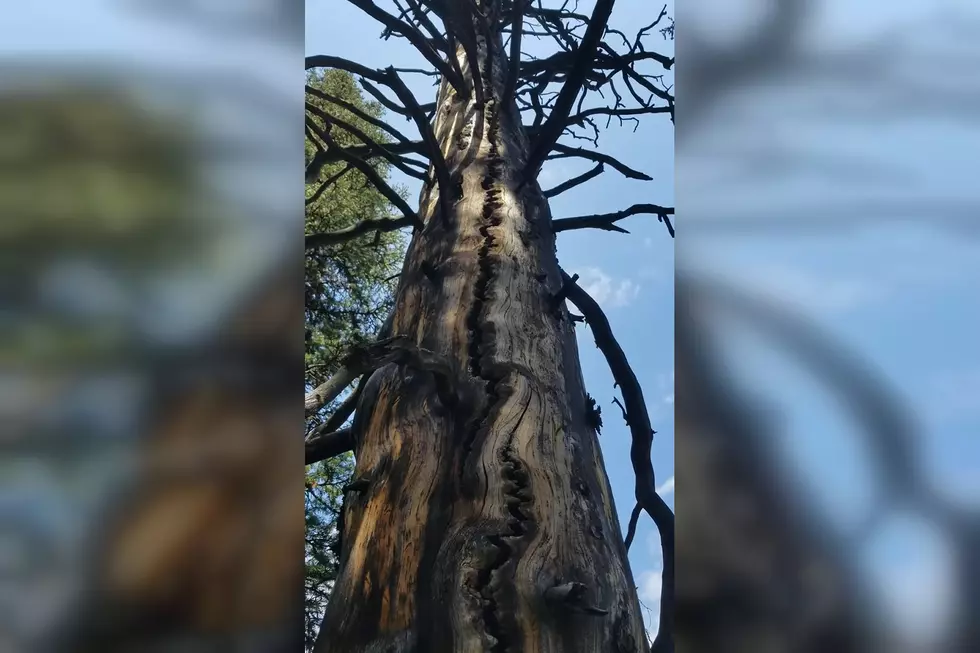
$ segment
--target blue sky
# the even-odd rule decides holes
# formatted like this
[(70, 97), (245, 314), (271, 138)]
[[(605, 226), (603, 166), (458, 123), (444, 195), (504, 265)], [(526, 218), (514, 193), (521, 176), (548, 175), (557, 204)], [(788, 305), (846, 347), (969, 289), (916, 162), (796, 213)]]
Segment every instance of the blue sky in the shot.
[[(656, 431), (652, 459), (663, 497), (673, 508), (673, 242), (657, 217), (640, 215), (621, 223), (632, 235), (591, 230), (561, 233), (558, 239), (558, 259), (567, 271), (580, 274), (580, 282), (601, 304), (640, 381)], [(634, 134), (631, 126), (609, 128), (600, 139), (601, 149), (655, 178), (650, 182), (629, 180), (608, 169), (601, 177), (555, 198), (550, 204), (555, 218), (620, 210), (638, 202), (673, 206), (673, 128), (667, 116), (656, 115), (645, 120)], [(426, 64), (411, 46), (397, 40), (380, 41), (378, 25), (347, 3), (307, 0), (306, 54), (337, 54), (372, 67), (418, 67)], [(621, 524), (625, 527), (634, 502), (633, 474), (629, 458), (630, 434), (614, 404), (613, 378), (587, 327), (577, 328), (585, 385), (603, 409), (604, 426), (600, 440)], [(655, 623), (662, 565), (658, 538), (646, 515), (640, 522), (630, 558), (642, 600), (652, 610), (647, 623)], [(663, 4), (634, 0), (617, 2), (611, 23), (629, 35), (655, 18)], [(592, 163), (549, 162), (541, 172), (541, 186), (548, 188), (592, 167)], [(435, 97), (427, 78), (405, 76), (419, 99)], [(669, 55), (673, 53), (672, 43), (655, 34), (650, 47)], [(417, 185), (404, 182), (417, 198)], [(588, 11), (589, 3), (582, 3), (581, 11)]]
[[(980, 216), (974, 163), (980, 142), (980, 100), (974, 83), (963, 83), (976, 67), (978, 15), (974, 2), (905, 1), (892, 4), (822, 0), (803, 40), (808, 56), (788, 65), (781, 79), (772, 74), (717, 100), (718, 111), (676, 153), (679, 220), (678, 265), (713, 274), (766, 295), (810, 318), (876, 370), (918, 421), (921, 462), (931, 484), (952, 500), (976, 505), (980, 496), (977, 468), (980, 457), (980, 306), (977, 302), (977, 280), (980, 276)], [(727, 338), (739, 375), (772, 403), (787, 431), (780, 445), (819, 505), (844, 529), (866, 514), (877, 487), (854, 427), (829, 393), (804, 375), (776, 346), (733, 333)], [(913, 513), (896, 513), (875, 530), (861, 557), (899, 629), (918, 637), (933, 633), (950, 604), (951, 565), (943, 538)], [(857, 54), (819, 71), (818, 63), (870, 44), (882, 55), (877, 63)], [(747, 229), (745, 220), (762, 218), (781, 225), (808, 223), (808, 230)], [(695, 18), (715, 30), (725, 29), (726, 13), (705, 14)], [(681, 24), (681, 40), (693, 21)]]

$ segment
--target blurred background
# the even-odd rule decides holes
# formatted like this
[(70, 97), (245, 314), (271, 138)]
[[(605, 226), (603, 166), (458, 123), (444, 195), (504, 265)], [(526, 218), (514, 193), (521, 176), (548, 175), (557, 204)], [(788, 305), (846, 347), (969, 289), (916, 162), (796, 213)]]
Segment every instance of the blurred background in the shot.
[(302, 492), (302, 339), (303, 140), (298, 125), (302, 119), (303, 4), (284, 0), (185, 2), (145, 0), (74, 0), (70, 2), (6, 3), (0, 31), (0, 481), (0, 651), (266, 649), (301, 636)]
[(975, 73), (980, 53), (980, 8), (973, 2), (914, 0), (887, 3), (843, 0), (696, 0), (677, 7), (678, 104), (675, 163), (678, 221), (676, 245), (676, 388), (677, 545), (678, 643), (687, 650), (980, 651), (980, 473), (980, 308), (977, 303), (980, 266), (980, 198), (974, 172), (980, 137), (980, 90)]
[[(675, 502), (678, 523), (677, 638), (684, 650), (980, 651), (980, 474), (980, 315), (976, 300), (980, 266), (974, 157), (978, 149), (980, 8), (969, 0), (694, 0), (676, 7), (680, 95), (676, 139), (676, 463), (683, 488)], [(183, 2), (78, 0), (6, 5), (0, 25), (0, 511), (0, 651), (299, 648), (302, 567), (300, 397), (303, 209), (301, 111), (302, 4), (285, 0)]]

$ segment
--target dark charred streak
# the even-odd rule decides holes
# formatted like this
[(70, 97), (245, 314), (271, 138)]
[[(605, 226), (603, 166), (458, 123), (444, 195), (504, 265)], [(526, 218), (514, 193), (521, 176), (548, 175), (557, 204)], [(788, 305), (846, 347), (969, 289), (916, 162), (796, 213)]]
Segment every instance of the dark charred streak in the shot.
[(474, 302), (467, 318), (467, 325), (470, 335), (468, 356), (471, 375), (485, 382), (487, 396), (481, 413), (468, 428), (463, 448), (463, 464), (460, 468), (461, 479), (465, 469), (465, 462), (469, 457), (480, 428), (487, 422), (492, 409), (500, 400), (500, 394), (497, 387), (500, 380), (499, 376), (486, 373), (481, 359), (488, 344), (484, 324), (484, 310), (489, 298), (489, 290), (494, 274), (494, 263), (491, 259), (490, 253), (496, 241), (489, 229), (501, 223), (500, 209), (501, 203), (499, 183), (501, 179), (503, 164), (496, 143), (498, 137), (499, 119), (495, 103), (491, 101), (486, 106), (489, 144), (486, 171), (481, 186), (485, 194), (480, 231), (483, 242), (478, 252), (478, 276), (474, 289)]
[(420, 264), (420, 269), (425, 277), (434, 285), (437, 286), (441, 285), (443, 274), (439, 268), (430, 261), (422, 261)]
[[(466, 471), (466, 463), (478, 438), (486, 439), (490, 431), (491, 416), (509, 393), (502, 392), (501, 383), (507, 375), (506, 367), (491, 363), (493, 329), (486, 324), (486, 310), (497, 265), (491, 255), (497, 240), (491, 230), (501, 224), (503, 162), (498, 146), (500, 127), (499, 108), (495, 99), (493, 79), (493, 43), (484, 41), (485, 65), (481, 76), (488, 101), (484, 104), (486, 133), (489, 144), (485, 174), (481, 182), (484, 198), (480, 233), (483, 239), (478, 254), (478, 274), (474, 289), (474, 301), (466, 319), (470, 337), (468, 352), (469, 368), (472, 376), (483, 383), (486, 394), (482, 408), (470, 423), (463, 448), (463, 462), (459, 471), (461, 481)], [(520, 639), (514, 617), (500, 607), (505, 593), (513, 590), (501, 576), (501, 570), (514, 558), (516, 544), (529, 533), (531, 519), (522, 508), (531, 501), (529, 475), (514, 452), (513, 441), (518, 427), (525, 417), (531, 398), (531, 394), (506, 442), (498, 451), (508, 516), (504, 532), (488, 536), (493, 551), (477, 573), (475, 589), (482, 599), (482, 619), (486, 634), (492, 641), (490, 652), (505, 653)]]

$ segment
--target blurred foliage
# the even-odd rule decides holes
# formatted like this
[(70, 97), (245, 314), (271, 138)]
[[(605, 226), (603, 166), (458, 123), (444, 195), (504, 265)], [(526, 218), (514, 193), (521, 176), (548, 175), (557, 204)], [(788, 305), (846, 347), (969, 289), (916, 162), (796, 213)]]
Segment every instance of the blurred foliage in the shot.
[(189, 241), (188, 230), (201, 228), (194, 219), (194, 200), (200, 200), (203, 182), (196, 167), (188, 164), (195, 159), (194, 136), (185, 121), (175, 116), (155, 115), (147, 103), (123, 91), (107, 88), (51, 84), (32, 89), (8, 86), (0, 95), (0, 229), (0, 239), (21, 260), (36, 265), (39, 254), (49, 261), (70, 252), (89, 251), (146, 265), (159, 257), (178, 254)]
[[(338, 245), (307, 252), (305, 268), (306, 352), (306, 381), (309, 388), (321, 383), (335, 372), (341, 358), (353, 344), (370, 339), (379, 329), (390, 309), (396, 274), (404, 257), (405, 237), (397, 231), (376, 238), (366, 236)], [(339, 564), (333, 549), (337, 542), (336, 524), (342, 505), (342, 486), (348, 482), (353, 469), (353, 455), (346, 454), (307, 467), (306, 486), (306, 598), (304, 631), (308, 650), (312, 648)], [(362, 220), (389, 216), (392, 210), (389, 204), (357, 170), (349, 170), (306, 207), (306, 233), (311, 234), (340, 229)], [(382, 106), (364, 100), (352, 76), (342, 70), (309, 71), (307, 84), (348, 102), (374, 117), (382, 117)], [(378, 142), (387, 142), (382, 131), (360, 118), (311, 94), (307, 94), (307, 101), (323, 111), (352, 124)], [(307, 185), (307, 199), (314, 197), (320, 184), (341, 172), (345, 163), (325, 165), (318, 182)], [(308, 420), (307, 431), (317, 425), (337, 407), (336, 402)], [(333, 129), (333, 136), (340, 145), (353, 145), (357, 139), (339, 129)], [(383, 178), (389, 175), (388, 165), (380, 161), (374, 165)], [(306, 139), (306, 157), (311, 160), (316, 146)]]
[(134, 344), (136, 310), (118, 308), (112, 316), (98, 308), (99, 302), (87, 292), (95, 286), (94, 295), (109, 293), (126, 304), (140, 296), (139, 285), (201, 256), (214, 240), (216, 221), (200, 219), (218, 214), (213, 201), (207, 201), (206, 181), (196, 161), (202, 140), (187, 117), (154, 105), (120, 82), (67, 79), (6, 83), (0, 90), (0, 240), (6, 253), (0, 261), (0, 289), (13, 310), (4, 325), (0, 362), (63, 365), (108, 358)]

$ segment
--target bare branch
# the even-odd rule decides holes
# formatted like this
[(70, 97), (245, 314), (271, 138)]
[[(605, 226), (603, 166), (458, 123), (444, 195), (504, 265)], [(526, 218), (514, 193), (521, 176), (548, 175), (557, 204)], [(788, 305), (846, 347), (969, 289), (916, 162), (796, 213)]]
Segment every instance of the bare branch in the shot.
[(323, 111), (314, 105), (307, 103), (306, 110), (324, 120), (334, 124), (361, 140), (364, 144), (372, 146), (377, 152), (405, 174), (421, 180), (426, 176), (416, 169), (409, 168), (403, 158), (389, 151), (385, 145), (378, 143), (354, 125), (340, 118), (331, 115)]
[[(317, 189), (314, 194), (305, 200), (305, 205), (309, 205), (317, 201), (327, 189), (338, 181), (344, 175), (353, 167), (348, 163), (339, 171), (324, 181)], [(320, 174), (318, 170), (316, 174)]]
[(634, 539), (639, 518), (642, 512), (642, 507), (638, 502), (634, 507), (632, 511), (628, 525), (627, 534), (624, 541), (627, 552), (629, 550)]
[[(443, 76), (461, 95), (467, 95), (467, 90), (461, 77), (457, 75), (455, 70), (445, 62), (434, 46), (415, 28), (394, 16), (386, 12), (369, 0), (347, 0), (351, 3), (385, 26), (389, 30), (406, 38)], [(447, 55), (452, 56), (452, 52), (446, 52)]]
[(583, 158), (597, 162), (602, 162), (629, 178), (646, 181), (651, 181), (654, 179), (646, 174), (629, 167), (610, 156), (599, 152), (567, 146), (559, 143), (555, 143), (552, 149), (559, 154), (553, 154), (548, 157), (550, 159), (576, 157)]
[(449, 171), (440, 146), (436, 140), (430, 124), (426, 119), (425, 115), (413, 95), (392, 67), (385, 70), (391, 87), (406, 106), (420, 133), (426, 146), (439, 187), (439, 202), (444, 224), (448, 225), (452, 215), (452, 206), (450, 202), (450, 191), (451, 187)]
[(512, 10), (513, 14), (509, 61), (509, 71), (502, 99), (502, 105), (506, 108), (513, 99), (520, 72), (521, 56), (522, 25), (526, 0), (514, 0)]
[(600, 162), (590, 170), (580, 175), (570, 179), (543, 193), (545, 197), (550, 198), (556, 196), (588, 181), (601, 174), (604, 170), (604, 163)]
[(410, 363), (421, 369), (446, 375), (447, 365), (437, 355), (415, 346), (407, 337), (398, 336), (383, 339), (367, 345), (355, 348), (345, 357), (340, 370), (332, 377), (306, 395), (305, 400), (305, 410), (307, 417), (332, 401), (359, 376), (393, 362)]
[(363, 111), (356, 106), (342, 99), (308, 85), (306, 85), (306, 92), (342, 108), (350, 112), (366, 122), (387, 132), (400, 142), (404, 143), (409, 142), (407, 138), (397, 130), (392, 127), (388, 122), (378, 119)]
[[(641, 387), (622, 349), (614, 337), (607, 319), (598, 304), (562, 270), (563, 283), (569, 285), (568, 298), (584, 315), (595, 338), (596, 344), (606, 359), (613, 376), (622, 392), (632, 438), (630, 456), (636, 478), (635, 489), (636, 500), (656, 524), (661, 538), (664, 562), (661, 619), (661, 624), (673, 624), (674, 615), (674, 515), (656, 491), (655, 476), (651, 460), (652, 439), (654, 434)], [(671, 628), (661, 628), (652, 649), (656, 653), (673, 651)]]
[(357, 168), (375, 187), (390, 202), (403, 213), (405, 217), (411, 220), (413, 225), (420, 229), (424, 226), (419, 217), (398, 194), (395, 190), (386, 183), (372, 166), (362, 159), (337, 145), (328, 134), (322, 134), (332, 151), (336, 152), (340, 158)]
[(548, 119), (542, 125), (528, 158), (524, 173), (525, 177), (534, 176), (561, 135), (567, 122), (568, 117), (581, 90), (595, 58), (597, 49), (604, 32), (614, 4), (614, 0), (597, 0), (585, 34), (575, 52), (575, 59)]
[(553, 229), (555, 233), (575, 229), (592, 228), (623, 233), (630, 233), (614, 223), (627, 217), (639, 214), (654, 214), (658, 216), (658, 220), (665, 223), (672, 238), (674, 237), (674, 230), (668, 216), (674, 214), (674, 208), (650, 204), (636, 204), (622, 211), (611, 213), (590, 215), (553, 220)]
[(363, 220), (349, 227), (335, 231), (306, 235), (305, 240), (305, 250), (309, 251), (320, 247), (341, 244), (362, 235), (375, 232), (388, 232), (413, 226), (412, 220), (408, 218), (377, 218)]

